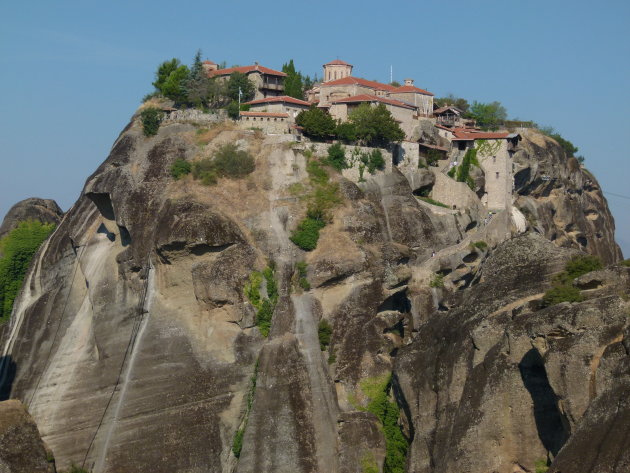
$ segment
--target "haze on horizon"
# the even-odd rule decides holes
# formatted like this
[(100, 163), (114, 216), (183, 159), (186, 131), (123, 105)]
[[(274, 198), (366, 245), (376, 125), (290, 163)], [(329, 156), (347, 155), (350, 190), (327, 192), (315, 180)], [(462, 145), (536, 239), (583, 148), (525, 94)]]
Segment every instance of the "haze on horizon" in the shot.
[(326, 0), (309, 5), (280, 0), (272, 11), (260, 10), (259, 3), (248, 0), (217, 5), (195, 1), (181, 8), (162, 0), (129, 4), (92, 4), (76, 1), (13, 3), (0, 6), (0, 57), (5, 67), (0, 82), (6, 110), (0, 117), (2, 165), (0, 176), (0, 213), (2, 217), (15, 202), (31, 196), (55, 199), (65, 211), (76, 201), (85, 180), (107, 156), (111, 145), (151, 87), (157, 64), (174, 56), (189, 64), (198, 48), (205, 58), (234, 65), (257, 62), (278, 69), (291, 58), (302, 73), (321, 76), (321, 64), (338, 57), (354, 64), (356, 76), (388, 82), (392, 68), (395, 81), (414, 77), (416, 85), (429, 90), (439, 97), (450, 93), (480, 102), (501, 101), (511, 117), (550, 125), (576, 145), (602, 186), (616, 221), (617, 239), (626, 255), (630, 254), (630, 192), (626, 181), (630, 173), (630, 153), (624, 144), (628, 136), (630, 95), (628, 91), (630, 44), (630, 3), (612, 0), (597, 7), (585, 0), (575, 1), (512, 3), (490, 0), (473, 4), (460, 0), (447, 3), (405, 2), (392, 6), (370, 1), (333, 2)]

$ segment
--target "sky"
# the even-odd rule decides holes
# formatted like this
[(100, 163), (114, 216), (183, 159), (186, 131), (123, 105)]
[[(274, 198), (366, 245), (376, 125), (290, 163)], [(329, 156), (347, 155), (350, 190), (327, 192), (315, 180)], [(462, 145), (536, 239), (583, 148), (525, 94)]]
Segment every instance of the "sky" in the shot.
[(414, 77), (416, 85), (442, 97), (450, 93), (480, 102), (501, 101), (511, 117), (551, 126), (578, 147), (588, 169), (598, 177), (616, 221), (617, 237), (626, 257), (630, 255), (630, 90), (630, 2), (626, 0), (528, 0), (452, 0), (448, 1), (406, 0), (391, 3), (368, 0), (321, 1), (281, 0), (266, 2), (247, 0), (212, 1), (112, 0), (105, 2), (32, 0), (27, 2), (8, 1), (0, 3), (0, 218), (16, 202), (28, 197), (54, 198), (65, 211), (77, 200), (86, 179), (107, 156), (112, 144), (151, 87), (158, 63), (176, 57), (189, 64), (199, 48), (205, 59), (243, 65), (257, 62), (277, 70), (291, 58), (302, 73), (322, 76), (322, 64), (338, 57), (355, 65), (354, 75), (388, 83), (392, 68), (395, 81)]

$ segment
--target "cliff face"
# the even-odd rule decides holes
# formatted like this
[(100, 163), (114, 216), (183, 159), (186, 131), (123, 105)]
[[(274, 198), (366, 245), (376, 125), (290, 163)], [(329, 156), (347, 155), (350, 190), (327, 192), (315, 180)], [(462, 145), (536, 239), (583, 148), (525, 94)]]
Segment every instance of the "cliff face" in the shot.
[[(400, 410), (400, 429), (409, 442), (408, 471), (530, 471), (537, 458), (555, 455), (579, 428), (586, 409), (612, 388), (613, 371), (626, 365), (627, 353), (617, 348), (628, 322), (620, 293), (627, 293), (627, 271), (615, 268), (584, 303), (539, 309), (538, 302), (553, 275), (576, 250), (559, 248), (542, 236), (526, 235), (514, 239), (510, 216), (499, 214), (485, 225), (482, 210), (452, 211), (417, 201), (406, 177), (395, 168), (358, 186), (333, 174), (340, 200), (314, 251), (305, 254), (288, 237), (306, 212), (309, 179), (305, 148), (282, 142), (286, 139), (219, 125), (207, 132), (181, 122), (162, 126), (157, 137), (145, 138), (136, 122), (117, 139), (109, 157), (87, 181), (83, 194), (36, 256), (6, 332), (2, 377), (12, 396), (24, 400), (62, 469), (74, 461), (98, 472), (263, 472), (360, 472), (374, 465), (380, 470), (391, 446), (390, 429), (371, 405), (392, 375), (391, 405)], [(598, 190), (569, 202), (563, 194), (550, 204), (540, 182), (542, 156), (535, 162), (524, 147), (521, 161), (536, 169), (516, 184), (526, 205), (539, 213), (534, 225), (542, 234), (568, 232), (544, 212), (563, 207), (574, 217), (584, 202), (600, 211), (598, 219), (575, 218), (574, 227), (587, 236), (598, 229), (604, 236), (583, 248), (611, 262), (620, 255), (612, 239), (613, 221)], [(205, 187), (190, 178), (174, 181), (169, 170), (175, 159), (208, 155), (224, 143), (235, 143), (255, 156), (256, 172), (241, 180), (221, 179), (216, 186)], [(268, 339), (255, 324), (256, 311), (244, 290), (253, 272), (270, 266), (279, 291)], [(322, 352), (317, 327), (323, 318), (333, 327), (329, 346)], [(299, 288), (296, 263), (308, 262), (309, 291)], [(567, 174), (559, 186), (579, 186), (582, 170)], [(243, 440), (238, 459), (233, 452), (235, 435)], [(540, 425), (541, 412), (551, 412), (551, 425)], [(268, 281), (260, 288), (264, 296), (270, 290)], [(491, 248), (470, 244), (484, 240)], [(557, 236), (555, 243), (572, 246)], [(438, 273), (443, 283), (433, 284)]]

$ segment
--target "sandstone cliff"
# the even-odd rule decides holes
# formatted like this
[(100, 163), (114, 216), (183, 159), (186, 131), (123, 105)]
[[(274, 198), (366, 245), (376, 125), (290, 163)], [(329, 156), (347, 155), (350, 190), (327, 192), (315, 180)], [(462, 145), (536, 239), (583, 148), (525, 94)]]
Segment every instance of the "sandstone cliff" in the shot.
[[(138, 123), (132, 122), (116, 141), (108, 158), (87, 181), (82, 195), (38, 253), (17, 303), (3, 343), (2, 383), (12, 396), (25, 402), (62, 469), (74, 462), (98, 472), (366, 472), (392, 460), (393, 437), (408, 471), (531, 472), (535, 462), (549, 457), (568, 462), (585, 452), (580, 443), (600, 415), (623, 431), (619, 418), (607, 411), (603, 398), (625, 392), (621, 378), (627, 375), (627, 268), (613, 267), (585, 284), (587, 301), (542, 309), (539, 303), (555, 272), (579, 249), (596, 254), (610, 264), (621, 256), (613, 240), (614, 225), (595, 179), (559, 160), (553, 142), (538, 146), (533, 136), (523, 143), (517, 175), (517, 205), (531, 210), (530, 233), (517, 237), (510, 215), (498, 214), (487, 223), (481, 207), (457, 211), (431, 206), (413, 196), (414, 184), (395, 167), (358, 185), (330, 173), (341, 198), (314, 251), (304, 253), (288, 237), (306, 211), (309, 177), (306, 147), (286, 143), (286, 138), (218, 125), (207, 131), (185, 123), (164, 124), (156, 137), (145, 138)], [(223, 179), (208, 188), (189, 177), (176, 181), (169, 174), (174, 161), (208, 155), (224, 143), (235, 143), (255, 156), (256, 172), (241, 180)], [(254, 271), (271, 270), (278, 294), (268, 339), (255, 324), (256, 310), (245, 290)], [(323, 319), (333, 328), (329, 345), (321, 347), (317, 329)], [(300, 261), (306, 262), (307, 291), (296, 283)], [(270, 292), (269, 280), (261, 285), (262, 296)], [(553, 172), (554, 181), (541, 180)]]

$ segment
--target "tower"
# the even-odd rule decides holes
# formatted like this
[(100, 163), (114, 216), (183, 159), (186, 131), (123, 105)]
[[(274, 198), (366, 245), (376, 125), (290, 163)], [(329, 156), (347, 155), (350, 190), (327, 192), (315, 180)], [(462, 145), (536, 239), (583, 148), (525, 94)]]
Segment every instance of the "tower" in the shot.
[(337, 59), (323, 65), (323, 81), (321, 82), (326, 82), (343, 78), (348, 77), (352, 75), (352, 70), (353, 66), (348, 63), (338, 59)]

